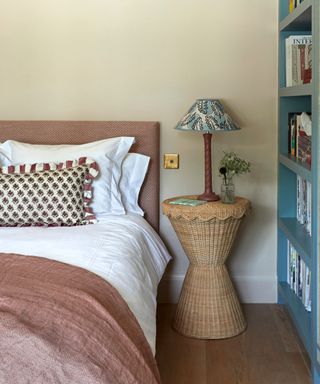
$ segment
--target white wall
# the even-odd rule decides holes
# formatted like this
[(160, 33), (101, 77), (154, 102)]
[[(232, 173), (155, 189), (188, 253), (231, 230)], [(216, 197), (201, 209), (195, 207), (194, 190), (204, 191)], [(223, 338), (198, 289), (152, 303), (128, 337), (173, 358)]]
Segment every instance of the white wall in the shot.
[[(0, 115), (0, 119), (155, 120), (162, 122), (162, 153), (168, 152), (181, 153), (181, 166), (179, 170), (161, 170), (161, 199), (180, 194), (200, 193), (203, 189), (203, 147), (201, 135), (183, 133), (173, 130), (176, 123), (196, 98), (208, 97), (221, 99), (232, 116), (242, 128), (240, 132), (214, 134), (213, 154), (214, 180), (217, 191), (221, 182), (217, 176), (217, 166), (223, 150), (233, 150), (252, 162), (252, 173), (236, 180), (237, 193), (251, 199), (254, 212), (244, 221), (230, 260), (230, 268), (243, 300), (249, 302), (271, 302), (276, 300), (276, 160), (277, 144), (276, 125), (277, 103), (277, 1), (248, 0), (244, 1), (232, 0), (54, 0), (1, 0), (0, 5)], [(162, 285), (161, 299), (176, 298), (187, 267), (187, 260), (167, 219), (161, 218), (161, 232), (174, 256), (174, 261), (168, 270)]]

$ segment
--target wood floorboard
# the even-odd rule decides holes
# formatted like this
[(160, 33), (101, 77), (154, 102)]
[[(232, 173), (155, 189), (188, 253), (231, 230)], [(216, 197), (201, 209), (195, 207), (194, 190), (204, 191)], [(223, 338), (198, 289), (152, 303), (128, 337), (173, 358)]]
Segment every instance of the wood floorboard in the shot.
[(282, 306), (275, 305), (274, 307), (273, 316), (276, 326), (280, 334), (280, 336), (286, 352), (300, 352), (300, 346), (291, 322), (286, 312), (284, 311)]
[(163, 384), (279, 384), (310, 384), (310, 362), (304, 349), (283, 306), (264, 304), (252, 304), (243, 306), (248, 325), (247, 331), (236, 337), (220, 340), (208, 340), (194, 339), (182, 336), (171, 329), (171, 322), (174, 315), (175, 306), (167, 304), (158, 306), (157, 352), (156, 356)]
[(205, 343), (201, 340), (188, 338), (177, 334), (171, 327), (171, 320), (174, 314), (174, 306), (170, 305), (160, 305), (160, 311), (158, 312), (157, 347), (157, 351), (156, 356), (162, 379), (162, 384), (167, 383), (183, 383), (187, 384), (192, 383), (206, 384), (206, 358)]

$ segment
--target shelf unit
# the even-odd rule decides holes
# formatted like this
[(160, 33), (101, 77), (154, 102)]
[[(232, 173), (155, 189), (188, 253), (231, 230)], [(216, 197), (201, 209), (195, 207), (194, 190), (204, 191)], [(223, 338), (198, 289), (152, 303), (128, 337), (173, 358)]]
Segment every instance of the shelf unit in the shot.
[[(278, 166), (278, 262), (277, 266), (278, 274), (278, 302), (286, 305), (301, 338), (309, 354), (312, 366), (313, 384), (320, 384), (320, 360), (319, 285), (319, 256), (320, 238), (318, 232), (318, 226), (320, 208), (318, 187), (320, 180), (318, 160), (319, 144), (319, 110), (320, 106), (319, 91), (320, 84), (319, 79), (319, 29), (320, 11), (319, 0), (304, 0), (289, 14), (289, 0), (279, 0), (279, 126), (278, 137), (279, 141)], [(298, 86), (286, 87), (285, 70), (285, 40), (289, 35), (312, 34), (312, 83)], [(312, 163), (311, 167), (288, 154), (288, 116), (290, 112), (312, 112)], [(308, 313), (300, 300), (292, 290), (287, 282), (287, 245), (288, 239), (311, 271), (312, 308)], [(310, 236), (296, 218), (297, 182), (297, 176), (300, 176), (312, 184), (312, 232)]]

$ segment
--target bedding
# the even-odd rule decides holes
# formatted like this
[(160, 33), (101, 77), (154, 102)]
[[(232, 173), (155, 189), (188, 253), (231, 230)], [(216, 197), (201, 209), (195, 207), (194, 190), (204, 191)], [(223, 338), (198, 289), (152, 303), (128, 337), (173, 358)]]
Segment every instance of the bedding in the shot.
[(111, 284), (121, 295), (138, 321), (149, 344), (153, 353), (155, 352), (156, 325), (155, 321), (156, 313), (156, 299), (157, 287), (166, 266), (171, 257), (157, 234), (141, 216), (135, 215), (111, 215), (93, 225), (73, 227), (40, 227), (0, 228), (0, 252), (42, 257), (81, 267), (96, 274)]
[(13, 384), (31, 383), (36, 384), (136, 384), (160, 384), (160, 379), (156, 364), (148, 344), (139, 325), (123, 299), (113, 287), (102, 279), (84, 269), (42, 258), (0, 253), (0, 379), (0, 383)]
[[(159, 158), (159, 123), (137, 122), (49, 122), (45, 121), (25, 122), (1, 122), (1, 140), (8, 138), (35, 143), (68, 143), (76, 145), (30, 145), (9, 140), (0, 145), (0, 163), (17, 165), (28, 162), (56, 162), (87, 156), (95, 159), (104, 172), (96, 181), (100, 187), (94, 186), (96, 199), (93, 206), (99, 219), (98, 223), (89, 226), (51, 227), (0, 227), (0, 346), (1, 382), (17, 383), (101, 383), (158, 383), (159, 377), (152, 355), (155, 351), (156, 322), (155, 324), (157, 286), (170, 257), (161, 240), (143, 218), (136, 214), (125, 215), (120, 186), (121, 166), (136, 136), (138, 140), (133, 150), (149, 154), (153, 159), (142, 195), (142, 203), (149, 221), (157, 229), (159, 216), (158, 208), (159, 168), (156, 163)], [(105, 140), (99, 140), (107, 136), (124, 136)], [(49, 364), (50, 370), (43, 369), (43, 364)], [(132, 196), (139, 194), (138, 186)], [(85, 152), (77, 151), (85, 148)]]
[(0, 226), (61, 226), (65, 225), (69, 226), (95, 223), (95, 217), (90, 206), (92, 198), (92, 180), (99, 174), (97, 166), (93, 159), (84, 158), (57, 164), (53, 163), (25, 164), (14, 166), (0, 167)]
[(82, 157), (89, 157), (94, 159), (98, 164), (100, 171), (99, 177), (94, 181), (93, 185), (95, 192), (92, 204), (92, 208), (97, 217), (108, 214), (124, 214), (125, 212), (121, 199), (121, 194), (118, 187), (121, 175), (121, 166), (123, 161), (134, 141), (134, 137), (125, 137), (123, 136), (76, 145), (63, 144), (59, 145), (44, 145), (24, 143), (12, 140), (8, 140), (0, 145), (0, 161), (2, 165), (17, 165), (23, 163), (56, 162), (61, 162)]
[(147, 172), (150, 159), (150, 157), (140, 154), (134, 153), (130, 153), (126, 155), (126, 156), (122, 164), (122, 168), (120, 181), (119, 185), (121, 196), (122, 202), (124, 206), (126, 213), (135, 213), (143, 216), (144, 212), (138, 204), (139, 194)]

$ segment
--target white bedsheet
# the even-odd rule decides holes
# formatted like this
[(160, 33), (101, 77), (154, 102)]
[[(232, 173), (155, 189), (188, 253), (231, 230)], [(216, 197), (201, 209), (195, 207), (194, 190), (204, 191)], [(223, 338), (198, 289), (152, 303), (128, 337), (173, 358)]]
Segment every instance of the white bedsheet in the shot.
[(97, 274), (114, 286), (125, 300), (138, 321), (154, 353), (155, 353), (156, 323), (156, 301), (157, 287), (166, 266), (171, 257), (157, 234), (143, 218), (137, 215), (111, 215), (93, 225), (70, 227), (49, 227), (0, 228), (0, 252), (39, 256), (79, 266)]

